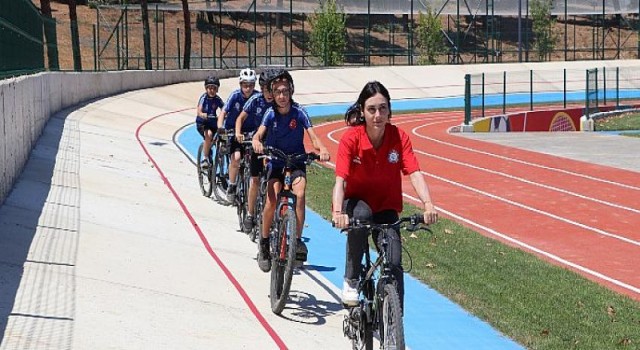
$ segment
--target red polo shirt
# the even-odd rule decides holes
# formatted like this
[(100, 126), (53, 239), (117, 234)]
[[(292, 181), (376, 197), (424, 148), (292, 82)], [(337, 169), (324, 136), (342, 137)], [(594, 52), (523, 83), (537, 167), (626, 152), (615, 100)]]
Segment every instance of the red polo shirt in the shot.
[(401, 173), (407, 175), (420, 170), (408, 135), (402, 130), (391, 124), (386, 124), (383, 141), (379, 149), (374, 149), (366, 133), (365, 125), (361, 125), (350, 128), (341, 138), (338, 151), (336, 165), (336, 175), (346, 179), (345, 198), (357, 198), (365, 201), (371, 208), (374, 213), (391, 209), (401, 212), (403, 207)]

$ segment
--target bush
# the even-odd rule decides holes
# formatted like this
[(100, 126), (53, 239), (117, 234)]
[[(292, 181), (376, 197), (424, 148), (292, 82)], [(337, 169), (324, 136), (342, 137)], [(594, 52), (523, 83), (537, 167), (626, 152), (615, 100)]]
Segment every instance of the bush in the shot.
[(346, 17), (344, 13), (338, 11), (336, 0), (328, 0), (324, 1), (320, 0), (320, 8), (310, 18), (310, 22), (312, 29), (310, 35), (310, 50), (312, 55), (322, 60), (325, 66), (335, 66), (344, 63), (344, 53), (346, 45)]
[(440, 21), (435, 11), (427, 4), (426, 15), (419, 11), (418, 23), (416, 29), (416, 45), (419, 56), (418, 60), (418, 64), (423, 65), (437, 64), (437, 58), (440, 54), (444, 53), (446, 48), (443, 41), (442, 26)]
[(553, 51), (555, 47), (555, 43), (557, 36), (553, 29), (556, 22), (555, 18), (551, 16), (552, 4), (552, 0), (532, 0), (530, 4), (532, 21), (532, 29), (535, 39), (533, 45), (537, 53), (539, 61), (543, 61), (547, 59)]

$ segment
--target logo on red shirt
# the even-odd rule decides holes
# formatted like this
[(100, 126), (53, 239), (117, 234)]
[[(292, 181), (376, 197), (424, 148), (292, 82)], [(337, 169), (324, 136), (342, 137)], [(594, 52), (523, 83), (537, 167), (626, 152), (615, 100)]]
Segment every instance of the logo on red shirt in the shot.
[(361, 164), (361, 160), (360, 157), (357, 156), (353, 158), (352, 161), (353, 163), (357, 164)]
[(295, 129), (297, 126), (297, 121), (296, 119), (292, 119), (289, 124), (290, 129)]
[(396, 163), (399, 161), (399, 153), (395, 150), (391, 150), (388, 155), (388, 159), (389, 163), (395, 164)]

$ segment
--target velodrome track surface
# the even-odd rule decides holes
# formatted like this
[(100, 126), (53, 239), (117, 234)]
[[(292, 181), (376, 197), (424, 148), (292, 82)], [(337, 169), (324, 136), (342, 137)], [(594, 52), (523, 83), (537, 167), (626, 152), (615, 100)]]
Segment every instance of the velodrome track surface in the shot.
[[(255, 248), (238, 229), (234, 209), (216, 205), (200, 195), (193, 167), (173, 143), (175, 132), (193, 121), (194, 104), (202, 89), (200, 82), (136, 91), (96, 101), (59, 113), (51, 119), (13, 191), (0, 209), (0, 277), (0, 331), (3, 349), (56, 348), (92, 349), (201, 348), (238, 349), (242, 348), (345, 349), (349, 345), (342, 336), (342, 308), (338, 302), (339, 289), (320, 272), (333, 266), (326, 264), (312, 265), (294, 278), (293, 297), (281, 318), (271, 314), (268, 302), (268, 276), (259, 272), (255, 262)], [(432, 165), (439, 161), (437, 157), (423, 165), (436, 201), (445, 214), (454, 214), (443, 202), (447, 182), (436, 178)], [(461, 347), (455, 340), (461, 333), (430, 334), (435, 349), (495, 349), (480, 343)], [(352, 101), (363, 82), (357, 81), (349, 89), (342, 87), (337, 101)], [(460, 124), (460, 119), (440, 115), (432, 121), (442, 133), (448, 124)], [(412, 117), (399, 117), (393, 120), (407, 130), (423, 125)], [(402, 85), (392, 70), (378, 69), (379, 79), (394, 82), (387, 85)], [(321, 97), (301, 95), (300, 102), (319, 103)], [(222, 96), (227, 96), (235, 81), (223, 81)], [(473, 194), (458, 195), (470, 204)], [(317, 126), (329, 132), (337, 125)], [(311, 220), (308, 230), (312, 232), (317, 224)], [(308, 81), (312, 81), (314, 72), (309, 72)]]

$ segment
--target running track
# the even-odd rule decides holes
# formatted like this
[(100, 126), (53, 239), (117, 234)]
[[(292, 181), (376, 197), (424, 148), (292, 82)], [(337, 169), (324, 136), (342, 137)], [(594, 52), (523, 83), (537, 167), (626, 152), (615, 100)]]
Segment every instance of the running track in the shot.
[[(551, 262), (573, 270), (592, 280), (640, 301), (640, 275), (636, 272), (640, 262), (640, 181), (639, 173), (577, 161), (470, 139), (446, 132), (450, 127), (458, 125), (463, 118), (462, 112), (449, 112), (394, 116), (392, 122), (410, 134), (414, 149), (437, 206), (441, 213), (481, 233), (531, 252)], [(313, 127), (335, 157), (338, 141), (346, 129), (343, 120), (319, 125)], [(409, 182), (406, 178), (403, 187), (408, 201), (418, 202)]]

